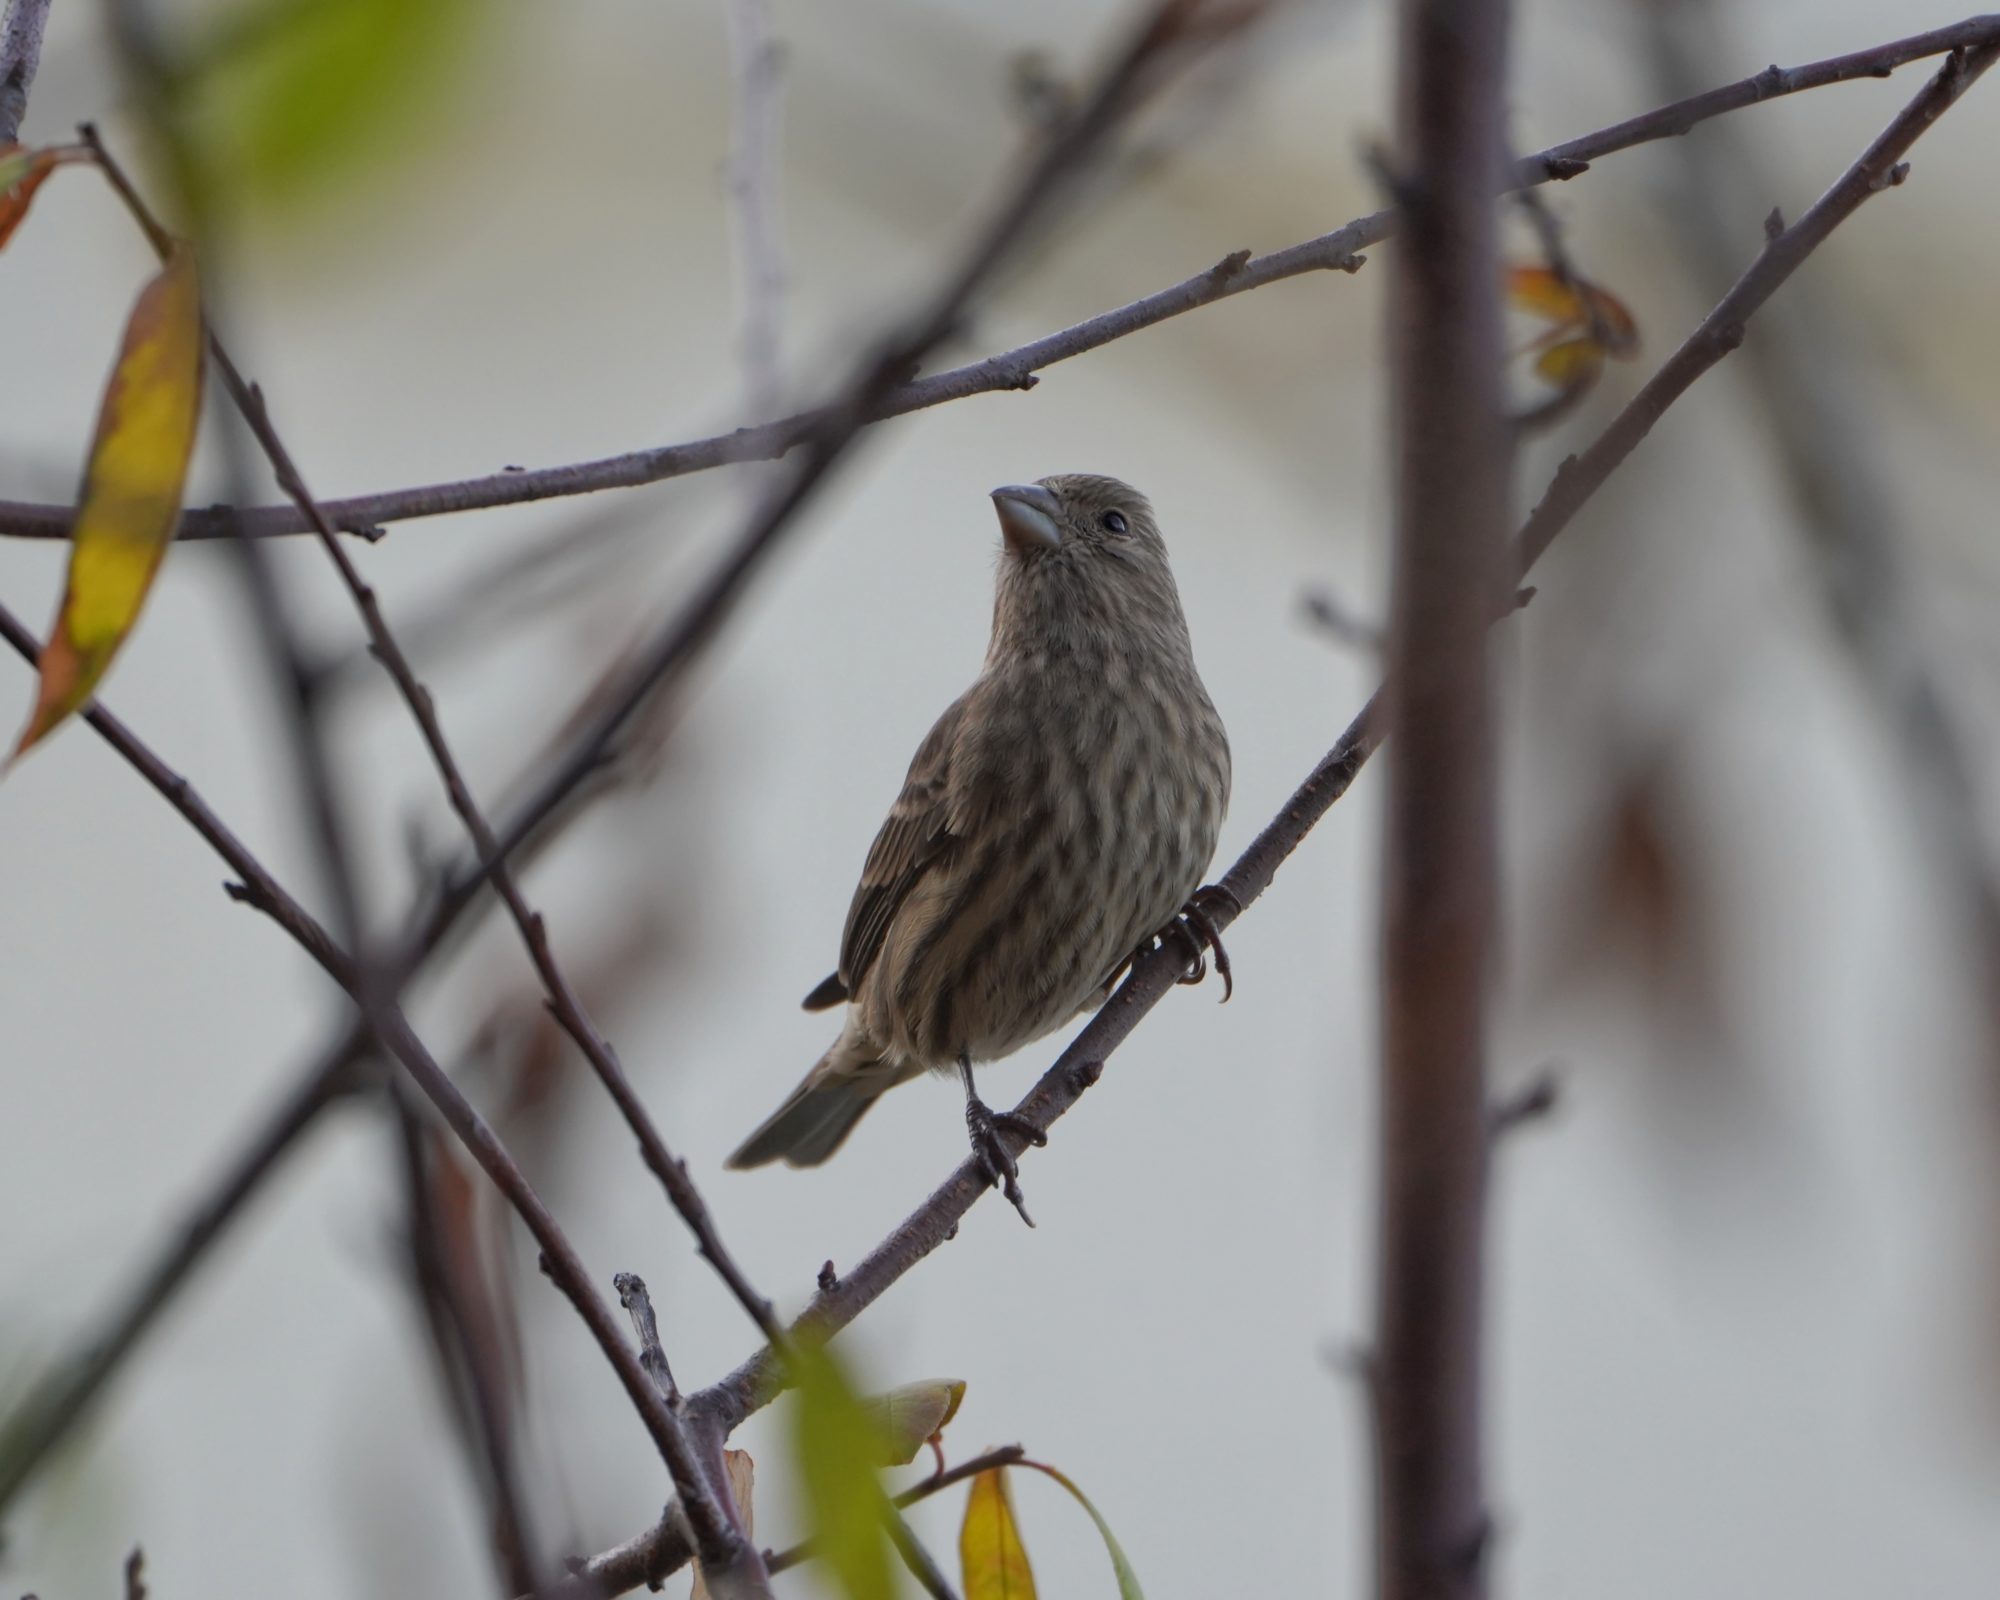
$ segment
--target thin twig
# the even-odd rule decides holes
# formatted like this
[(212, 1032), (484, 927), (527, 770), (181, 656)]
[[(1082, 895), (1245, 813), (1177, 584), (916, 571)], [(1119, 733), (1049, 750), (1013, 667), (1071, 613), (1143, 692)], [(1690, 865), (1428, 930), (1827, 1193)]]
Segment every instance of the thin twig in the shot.
[(1489, 1142), (1496, 1142), (1526, 1125), (1551, 1117), (1560, 1104), (1562, 1097), (1562, 1077), (1554, 1065), (1543, 1065), (1523, 1085), (1499, 1098), (1487, 1110), (1486, 1131)]
[(662, 1397), (670, 1407), (677, 1408), (681, 1405), (681, 1396), (673, 1376), (660, 1339), (655, 1312), (645, 1283), (637, 1274), (619, 1273), (612, 1279), (621, 1304), (630, 1316), (639, 1345), (639, 1359), (653, 1380)]
[[(1309, 272), (1359, 270), (1361, 251), (1394, 235), (1397, 217), (1386, 209), (1354, 220), (1331, 232), (1259, 257), (1241, 251), (1171, 287), (992, 357), (897, 385), (873, 399), (866, 420), (873, 423), (971, 396), (1034, 387), (1038, 372), (1188, 312)], [(650, 484), (739, 462), (777, 459), (810, 440), (832, 419), (821, 409), (707, 438), (549, 468), (517, 470), (321, 502), (328, 517), (341, 531), (374, 536), (388, 523)], [(1707, 119), (1783, 96), (1856, 79), (1883, 77), (1916, 60), (2000, 40), (2000, 16), (1983, 15), (1864, 50), (1787, 69), (1776, 67), (1523, 157), (1509, 181), (1518, 187), (1573, 178), (1598, 159), (1659, 139), (1680, 136)], [(177, 537), (194, 540), (232, 536), (237, 529), (259, 538), (313, 533), (311, 522), (292, 504), (248, 508), (190, 508), (182, 518)], [(74, 514), (72, 506), (0, 501), (0, 536), (67, 539)]]
[(510, 1592), (534, 1592), (542, 1587), (540, 1551), (529, 1520), (515, 1448), (517, 1435), (508, 1403), (508, 1372), (492, 1292), (483, 1292), (471, 1212), (456, 1219), (469, 1235), (453, 1239), (450, 1220), (440, 1205), (447, 1175), (463, 1183), (419, 1113), (408, 1084), (395, 1079), (390, 1094), (403, 1161), (411, 1275), (419, 1306), (424, 1311), (443, 1392), (456, 1413), (468, 1457), (485, 1495), (498, 1575)]
[(883, 1509), (885, 1524), (891, 1543), (918, 1585), (934, 1600), (959, 1600), (950, 1583), (927, 1550), (897, 1510), (885, 1501)]
[[(285, 889), (183, 777), (165, 765), (122, 721), (97, 701), (83, 712), (86, 722), (176, 808), (235, 874), (235, 881), (223, 885), (232, 898), (269, 916), (345, 989), (357, 981), (351, 961), (330, 932)], [(33, 633), (4, 607), (0, 605), (0, 636), (32, 666), (39, 666), (41, 649)]]
[[(1010, 1445), (992, 1450), (935, 1474), (892, 1498), (890, 1504), (897, 1511), (903, 1510), (932, 1496), (946, 1488), (994, 1468), (1015, 1464), (1024, 1459), (1025, 1451), (1021, 1445)], [(774, 1575), (812, 1558), (814, 1551), (809, 1541), (803, 1541), (778, 1552), (766, 1554), (767, 1570)]]
[(728, 187), (740, 261), (742, 348), (749, 414), (760, 420), (775, 416), (782, 397), (781, 320), (785, 283), (778, 195), (783, 50), (773, 33), (768, 0), (726, 0), (734, 87), (731, 148), (728, 166)]
[[(783, 1342), (782, 1330), (768, 1301), (756, 1292), (723, 1243), (706, 1204), (681, 1161), (672, 1155), (610, 1046), (584, 1008), (577, 992), (556, 960), (541, 913), (532, 908), (499, 854), (492, 830), (447, 740), (431, 694), (418, 678), (385, 619), (373, 587), (362, 578), (272, 422), (262, 389), (247, 381), (212, 329), (208, 345), (227, 389), (276, 474), (280, 488), (310, 520), (361, 617), (372, 650), (401, 693), (443, 784), (450, 804), (471, 838), (484, 870), (513, 917), (555, 1015), (599, 1076), (638, 1141), (647, 1165), (695, 1236), (700, 1250), (767, 1338)], [(85, 128), (83, 138), (156, 248), (168, 245), (167, 235), (126, 175), (104, 148), (94, 129)]]
[(9, 0), (4, 20), (0, 25), (0, 146), (17, 142), (31, 86), (37, 71), (50, 0)]
[[(546, 1273), (572, 1302), (614, 1369), (685, 1499), (691, 1501), (690, 1517), (711, 1566), (726, 1567), (741, 1556), (740, 1543), (714, 1506), (679, 1427), (654, 1390), (571, 1243), (496, 1134), (444, 1072), (394, 1004), (384, 1000), (372, 1021), (384, 1049), (408, 1071), (497, 1188), (503, 1193), (541, 1247)], [(103, 706), (94, 702), (85, 718), (248, 882), (256, 884), (261, 904), (352, 997), (358, 988), (352, 961), (216, 818), (197, 794)], [(37, 656), (31, 636), (0, 606), (0, 630), (31, 662)]]

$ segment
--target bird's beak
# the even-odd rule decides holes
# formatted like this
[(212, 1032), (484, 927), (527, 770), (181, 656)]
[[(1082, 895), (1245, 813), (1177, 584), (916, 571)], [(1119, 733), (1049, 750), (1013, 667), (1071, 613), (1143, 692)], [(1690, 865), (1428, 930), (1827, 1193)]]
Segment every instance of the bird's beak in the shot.
[(1009, 485), (993, 490), (991, 494), (1006, 540), (1018, 552), (1023, 554), (1056, 549), (1061, 545), (1060, 504), (1052, 492), (1038, 485)]

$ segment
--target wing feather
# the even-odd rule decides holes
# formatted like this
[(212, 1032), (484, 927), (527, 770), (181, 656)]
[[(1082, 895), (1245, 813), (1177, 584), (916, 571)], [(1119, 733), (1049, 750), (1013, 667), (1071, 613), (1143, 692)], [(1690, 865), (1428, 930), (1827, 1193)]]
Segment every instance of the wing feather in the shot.
[(950, 829), (951, 760), (966, 702), (961, 698), (942, 715), (918, 748), (902, 789), (872, 845), (849, 910), (841, 944), (838, 977), (849, 995), (854, 994), (881, 949), (893, 918), (917, 883), (949, 854), (957, 839)]

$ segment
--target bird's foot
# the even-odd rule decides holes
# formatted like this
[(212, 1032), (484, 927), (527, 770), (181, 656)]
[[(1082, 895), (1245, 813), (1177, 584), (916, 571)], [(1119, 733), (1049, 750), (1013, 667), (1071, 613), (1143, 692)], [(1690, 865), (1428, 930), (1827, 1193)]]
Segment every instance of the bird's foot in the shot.
[(1179, 939), (1192, 951), (1192, 960), (1177, 982), (1197, 985), (1206, 977), (1207, 957), (1212, 952), (1216, 972), (1223, 979), (1224, 989), (1220, 1002), (1225, 1003), (1233, 996), (1233, 974), (1230, 961), (1213, 918), (1213, 908), (1226, 904), (1232, 919), (1241, 913), (1241, 905), (1230, 890), (1220, 885), (1209, 885), (1197, 890), (1159, 937), (1163, 943), (1170, 939)]
[(996, 1112), (974, 1094), (968, 1093), (965, 1115), (971, 1146), (991, 1185), (1000, 1189), (1028, 1226), (1035, 1226), (1026, 1209), (1019, 1184), (1016, 1158), (1006, 1143), (1005, 1135), (1012, 1134), (1037, 1147), (1047, 1145), (1047, 1135), (1023, 1117), (1011, 1112)]

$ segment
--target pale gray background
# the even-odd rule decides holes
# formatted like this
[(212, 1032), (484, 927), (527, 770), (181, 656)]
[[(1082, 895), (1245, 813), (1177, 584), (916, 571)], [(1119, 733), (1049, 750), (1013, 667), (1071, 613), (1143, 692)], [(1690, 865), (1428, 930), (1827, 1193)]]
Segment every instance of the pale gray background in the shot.
[[(1570, 1068), (1563, 1114), (1504, 1151), (1493, 1209), (1492, 1468), (1502, 1590), (1540, 1598), (1969, 1595), (2000, 1586), (1992, 1102), (1951, 930), (1892, 753), (1832, 647), (1738, 378), (1708, 379), (1565, 541), (1507, 646), (1510, 956), (1495, 1072), (1512, 1083), (1552, 1056)], [(1237, 753), (1225, 858), (1245, 845), (1361, 701), (1371, 664), (1300, 624), (1307, 586), (1381, 604), (1380, 271), (1264, 290), (1050, 372), (1034, 395), (978, 398), (878, 430), (761, 582), (709, 662), (660, 786), (591, 824), (531, 880), (577, 962), (616, 937), (638, 881), (673, 919), (673, 951), (609, 1018), (625, 1058), (756, 1281), (795, 1306), (824, 1258), (852, 1263), (959, 1158), (956, 1091), (922, 1084), (895, 1095), (825, 1171), (723, 1174), (720, 1159), (820, 1050), (830, 1029), (795, 1003), (829, 966), (857, 864), (916, 740), (982, 655), (995, 536), (985, 490), (1055, 470), (1109, 470), (1150, 490), (1165, 521), (1202, 665)], [(1368, 1559), (1367, 1449), (1357, 1391), (1330, 1358), (1369, 1328), (1376, 776), (1367, 777), (1232, 936), (1238, 995), (1174, 994), (1024, 1173), (1038, 1232), (991, 1202), (864, 1320), (850, 1348), (878, 1382), (951, 1374), (971, 1385), (951, 1451), (1020, 1439), (1092, 1491), (1154, 1595), (1363, 1591)], [(716, 5), (596, 2), (519, 9), (483, 42), (439, 124), (378, 179), (256, 226), (228, 309), (312, 484), (329, 495), (605, 454), (736, 422), (735, 278), (722, 188), (729, 78)], [(81, 1451), (12, 1518), (0, 1591), (103, 1596), (138, 1541), (159, 1595), (483, 1595), (490, 1564), (393, 1257), (397, 1194), (385, 1129), (350, 1112), (286, 1172), (111, 1396)], [(322, 1039), (337, 1012), (327, 985), (269, 924), (224, 900), (206, 848), (85, 729), (71, 727), (0, 786), (0, 1370), (22, 1375), (85, 1323)], [(945, 257), (1020, 138), (1004, 100), (1008, 56), (1031, 44), (1078, 63), (1111, 5), (790, 1), (783, 183), (789, 372), (808, 385)], [(1993, 598), (1991, 437), (2000, 414), (1991, 175), (2000, 86), (1985, 84), (1917, 150), (1911, 185), (1869, 207), (1807, 270), (1863, 344), (1864, 394), (1975, 708), (1990, 707), (1994, 661), (1975, 650)], [(1007, 346), (1196, 272), (1233, 248), (1287, 245), (1375, 204), (1356, 154), (1384, 131), (1389, 44), (1379, 7), (1295, 24), (1256, 83), (1155, 179), (1094, 204), (983, 316), (964, 354)], [(66, 496), (144, 248), (97, 183), (60, 174), (0, 264), (0, 479), (9, 494)], [(311, 862), (228, 565), (210, 548), (176, 551), (106, 697), (296, 884)], [(719, 476), (654, 495), (614, 596), (425, 663), (460, 752), (488, 796), (526, 759), (604, 644), (664, 608), (729, 528), (747, 485)], [(1625, 740), (1663, 740), (1714, 970), (1712, 1026), (1650, 1013), (1633, 981), (1574, 975), (1572, 869)], [(648, 1276), (683, 1380), (706, 1382), (751, 1342), (598, 1096), (583, 1090), (535, 1169), (594, 1272)], [(527, 1270), (543, 1524), (591, 1549), (646, 1526), (665, 1492), (658, 1462), (580, 1326)], [(1664, 146), (1614, 158), (1553, 196), (1588, 267), (1633, 305), (1658, 360), (1701, 309), (1663, 211), (1676, 155)], [(1655, 103), (1627, 15), (1610, 6), (1524, 6), (1514, 96), (1523, 148), (1578, 133)], [(453, 841), (408, 722), (372, 684), (342, 726), (348, 787), (371, 824), (377, 915), (400, 903), (404, 816)], [(1919, 85), (1916, 69), (1742, 114), (1794, 216)], [(359, 557), (396, 620), (579, 508), (562, 504), (405, 526)], [(1865, 46), (1957, 15), (1946, 7), (1817, 0), (1742, 8), (1729, 73)], [(27, 132), (52, 139), (85, 114), (128, 137), (90, 6), (59, 4)], [(1095, 1535), (1049, 1485), (1016, 1490), (1044, 1593), (1108, 1592)], [(447, 1060), (520, 959), (492, 928), (418, 1019)], [(0, 596), (40, 627), (60, 589), (61, 550), (0, 541)], [(751, 1425), (765, 1539), (795, 1535), (778, 1411)], [(357, 636), (320, 556), (300, 544), (285, 565), (333, 643)], [(1615, 369), (1602, 405), (1524, 461), (1525, 498), (1644, 369)], [(990, 1070), (988, 1097), (1010, 1101), (1057, 1045)], [(917, 1522), (948, 1556), (961, 1500), (948, 1495)], [(1724, 218), (1746, 261), (1760, 239), (1756, 212)], [(2, 668), (0, 699), (28, 705), (29, 674)]]

